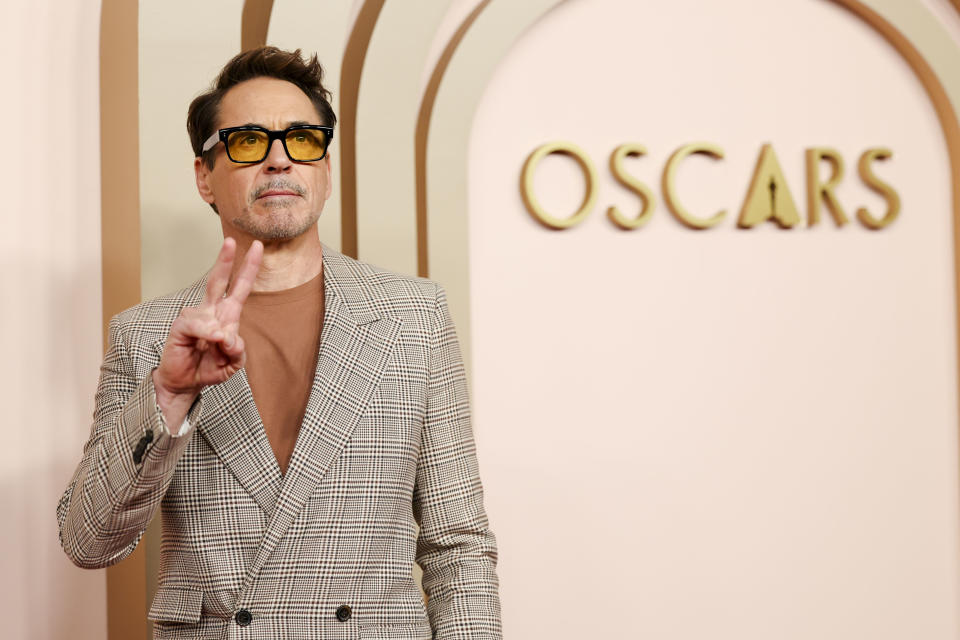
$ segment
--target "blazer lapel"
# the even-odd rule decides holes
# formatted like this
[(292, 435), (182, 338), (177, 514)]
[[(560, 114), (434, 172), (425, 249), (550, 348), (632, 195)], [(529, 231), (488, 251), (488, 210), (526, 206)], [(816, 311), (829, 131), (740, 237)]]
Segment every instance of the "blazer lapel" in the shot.
[[(282, 476), (266, 435), (248, 383), (245, 370), (241, 370), (222, 384), (205, 387), (201, 392), (202, 405), (199, 423), (195, 428), (238, 481), (253, 497), (269, 519), (273, 514), (282, 483)], [(206, 275), (189, 289), (184, 299), (184, 307), (198, 306), (202, 300), (206, 285)], [(160, 358), (166, 341), (165, 337), (154, 345)], [(178, 429), (180, 425), (168, 425), (172, 429)]]
[(244, 588), (250, 584), (350, 438), (381, 379), (400, 332), (402, 320), (385, 315), (371, 305), (371, 292), (346, 258), (323, 245), (325, 308), (320, 347), (313, 385), (299, 436), (267, 531), (246, 576)]
[(253, 497), (269, 518), (273, 516), (283, 479), (275, 456), (267, 438), (251, 392), (245, 370), (241, 370), (223, 383), (205, 388), (202, 393), (202, 406), (199, 431), (236, 479)]

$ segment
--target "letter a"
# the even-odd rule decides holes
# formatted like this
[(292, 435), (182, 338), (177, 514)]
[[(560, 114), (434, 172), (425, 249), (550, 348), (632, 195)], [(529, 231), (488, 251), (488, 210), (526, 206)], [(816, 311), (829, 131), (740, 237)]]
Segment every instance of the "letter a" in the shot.
[(782, 228), (791, 228), (801, 221), (799, 214), (774, 150), (770, 144), (764, 144), (760, 153), (750, 185), (737, 223), (740, 228), (750, 228), (772, 219)]

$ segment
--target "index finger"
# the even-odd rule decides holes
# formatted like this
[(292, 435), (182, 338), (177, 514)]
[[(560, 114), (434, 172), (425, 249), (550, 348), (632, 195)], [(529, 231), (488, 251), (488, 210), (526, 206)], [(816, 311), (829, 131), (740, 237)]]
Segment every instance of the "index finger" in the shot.
[(251, 245), (247, 252), (242, 265), (233, 282), (230, 289), (229, 297), (242, 305), (245, 301), (252, 289), (252, 285), (259, 270), (260, 265), (263, 253), (263, 245), (259, 240), (255, 240)]
[(211, 270), (207, 283), (204, 299), (204, 304), (215, 304), (218, 299), (221, 298), (226, 290), (231, 272), (236, 250), (236, 244), (233, 238), (227, 237), (224, 241), (215, 263)]

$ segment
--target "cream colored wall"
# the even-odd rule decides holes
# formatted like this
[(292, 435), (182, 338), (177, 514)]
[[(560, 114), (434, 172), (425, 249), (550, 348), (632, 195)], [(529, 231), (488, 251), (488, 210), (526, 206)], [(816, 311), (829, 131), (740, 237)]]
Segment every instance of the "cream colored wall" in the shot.
[(4, 98), (0, 103), (0, 119), (5, 125), (6, 151), (0, 160), (3, 176), (0, 296), (4, 300), (0, 334), (0, 349), (6, 362), (0, 374), (0, 401), (5, 409), (0, 434), (0, 546), (3, 550), (0, 605), (4, 637), (40, 639), (102, 639), (106, 633), (105, 577), (102, 571), (82, 571), (71, 564), (58, 544), (55, 507), (76, 465), (91, 422), (93, 396), (101, 358), (100, 185), (98, 87), (99, 1), (66, 3), (40, 0), (6, 5), (0, 27), (0, 56), (4, 61)]
[(479, 5), (482, 0), (449, 0), (442, 18), (434, 32), (423, 67), (420, 80), (420, 90), (421, 96), (426, 88), (432, 71), (439, 59), (446, 45), (461, 24), (475, 7)]
[(931, 16), (949, 33), (955, 43), (960, 44), (960, 14), (952, 3), (952, 0), (919, 0), (918, 4), (922, 5), (929, 11)]
[[(955, 311), (949, 166), (942, 131), (921, 85), (898, 54), (861, 20), (831, 2), (738, 0), (720, 4), (680, 0), (655, 5), (611, 0), (568, 0), (528, 29), (495, 71), (475, 114), (469, 153), (469, 286), (474, 410), (488, 509), (500, 542), (504, 625), (515, 637), (800, 638), (957, 638), (960, 519), (958, 493)], [(883, 232), (835, 227), (828, 217), (815, 229), (741, 231), (734, 226), (761, 145), (773, 143), (800, 211), (805, 211), (803, 149), (815, 145), (835, 146), (847, 160), (847, 178), (837, 193), (850, 214), (861, 203), (877, 213), (883, 203), (856, 180), (856, 158), (868, 146), (890, 146), (896, 155), (876, 171), (896, 186), (905, 204), (900, 219)], [(546, 231), (526, 213), (516, 188), (523, 160), (539, 143), (568, 138), (586, 150), (600, 172), (599, 203), (586, 223), (565, 232)], [(722, 145), (726, 160), (690, 159), (677, 181), (685, 206), (705, 217), (726, 207), (726, 222), (700, 234), (679, 225), (665, 210), (659, 177), (670, 152), (695, 139)], [(650, 224), (635, 232), (619, 231), (603, 215), (610, 203), (633, 213), (638, 199), (613, 181), (606, 166), (613, 147), (627, 141), (645, 143), (650, 154), (628, 165), (659, 197)], [(573, 212), (582, 197), (582, 178), (570, 161), (551, 157), (536, 176), (537, 195), (550, 211)]]
[(240, 50), (240, 10), (236, 2), (189, 2), (184, 0), (140, 1), (140, 160), (142, 295), (147, 299), (182, 288), (203, 274), (212, 264), (223, 236), (217, 215), (200, 199), (195, 186), (192, 151), (186, 131), (187, 107), (193, 98), (207, 88), (224, 63)]
[[(421, 78), (429, 60), (431, 41), (447, 11), (445, 2), (426, 2), (417, 9), (415, 21), (410, 19), (409, 5), (401, 2), (386, 2), (381, 11), (366, 53), (357, 112), (357, 140), (358, 242), (360, 259), (408, 275), (418, 275), (415, 248), (417, 243), (416, 212), (414, 129), (422, 96)], [(403, 23), (403, 30), (390, 28)]]

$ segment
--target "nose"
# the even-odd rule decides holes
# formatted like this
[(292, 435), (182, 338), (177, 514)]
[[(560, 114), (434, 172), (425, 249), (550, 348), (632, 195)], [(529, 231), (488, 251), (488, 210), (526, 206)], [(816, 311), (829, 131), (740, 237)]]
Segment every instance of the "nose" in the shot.
[(269, 173), (276, 173), (287, 172), (292, 168), (292, 163), (287, 155), (281, 140), (277, 139), (272, 141), (270, 148), (264, 162), (264, 170)]

